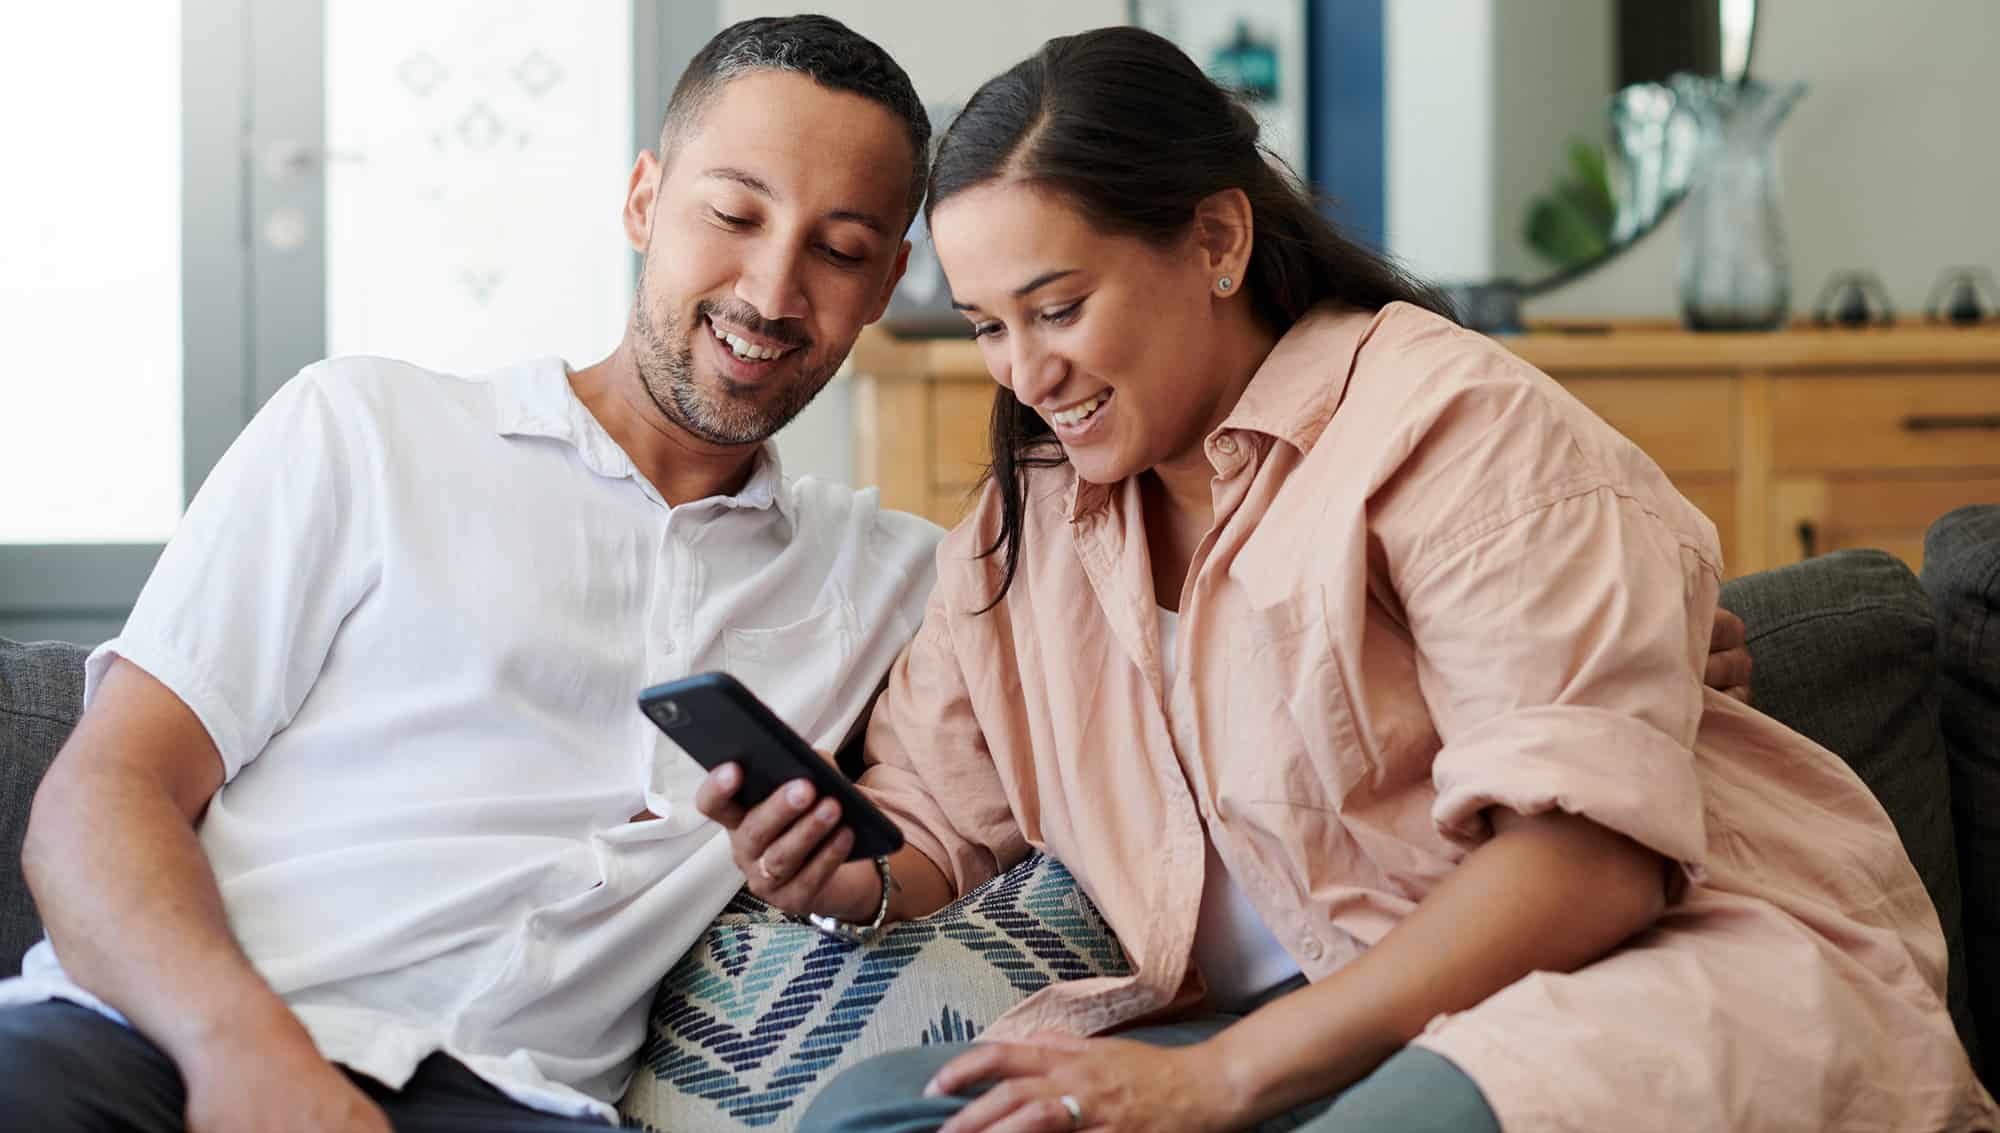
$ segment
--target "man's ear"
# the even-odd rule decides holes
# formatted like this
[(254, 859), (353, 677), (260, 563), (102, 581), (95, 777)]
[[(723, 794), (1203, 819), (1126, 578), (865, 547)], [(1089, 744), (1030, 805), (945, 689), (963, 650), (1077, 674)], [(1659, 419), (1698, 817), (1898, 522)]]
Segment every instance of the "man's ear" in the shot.
[(623, 225), (631, 248), (642, 255), (649, 243), (661, 173), (660, 162), (652, 152), (642, 150), (635, 161), (628, 183), (628, 189), (623, 212)]
[(1241, 189), (1231, 188), (1210, 195), (1198, 204), (1195, 212), (1193, 234), (1204, 269), (1211, 285), (1225, 276), (1233, 282), (1220, 292), (1226, 297), (1240, 291), (1254, 242), (1254, 213), (1248, 197)]
[(908, 240), (904, 240), (901, 244), (886, 280), (865, 322), (871, 324), (879, 320), (883, 315), (896, 287), (907, 270), (908, 260), (912, 246)]

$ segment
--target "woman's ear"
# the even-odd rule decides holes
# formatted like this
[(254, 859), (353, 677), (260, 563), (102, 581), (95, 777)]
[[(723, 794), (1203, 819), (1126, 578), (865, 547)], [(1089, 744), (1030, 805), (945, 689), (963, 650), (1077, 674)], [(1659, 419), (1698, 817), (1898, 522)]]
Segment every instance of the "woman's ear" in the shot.
[(1254, 214), (1248, 197), (1241, 189), (1231, 188), (1212, 194), (1196, 205), (1193, 232), (1213, 293), (1222, 298), (1241, 292), (1254, 241)]

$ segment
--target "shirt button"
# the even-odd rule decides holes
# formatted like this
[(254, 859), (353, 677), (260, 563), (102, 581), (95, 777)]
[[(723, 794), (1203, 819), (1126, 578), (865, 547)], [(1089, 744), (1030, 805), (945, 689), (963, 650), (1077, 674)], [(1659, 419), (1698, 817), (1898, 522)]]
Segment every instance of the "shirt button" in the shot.
[(1215, 440), (1214, 445), (1216, 452), (1225, 456), (1234, 455), (1237, 450), (1237, 443), (1233, 436), (1225, 434)]
[(1309, 962), (1318, 962), (1324, 954), (1324, 946), (1318, 938), (1311, 936), (1307, 936), (1302, 939), (1301, 946), (1302, 953)]

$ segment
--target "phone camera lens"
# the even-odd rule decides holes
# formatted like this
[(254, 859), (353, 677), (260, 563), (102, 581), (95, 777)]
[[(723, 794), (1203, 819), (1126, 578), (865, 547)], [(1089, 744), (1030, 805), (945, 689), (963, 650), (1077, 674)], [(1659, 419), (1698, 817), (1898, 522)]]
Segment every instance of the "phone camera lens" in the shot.
[(657, 712), (658, 720), (662, 726), (671, 728), (680, 726), (686, 722), (686, 714), (677, 701), (671, 700), (658, 702)]

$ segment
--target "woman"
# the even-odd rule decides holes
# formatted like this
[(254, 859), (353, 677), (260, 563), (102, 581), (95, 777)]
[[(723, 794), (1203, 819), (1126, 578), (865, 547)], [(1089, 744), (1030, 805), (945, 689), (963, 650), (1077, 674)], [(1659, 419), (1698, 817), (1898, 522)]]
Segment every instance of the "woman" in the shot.
[(1713, 529), (1639, 452), (1539, 373), (1447, 320), (1430, 294), (1336, 234), (1257, 150), (1255, 123), (1166, 41), (1129, 28), (1055, 40), (977, 93), (940, 144), (929, 216), (941, 260), (996, 381), (993, 470), (974, 513), (944, 542), (929, 615), (875, 710), (864, 787), (909, 837), (887, 865), (849, 863), (835, 805), (783, 794), (744, 815), (730, 768), (705, 783), (701, 807), (728, 827), (752, 891), (783, 908), (872, 925), (931, 912), (1040, 847), (1075, 872), (1128, 950), (1136, 975), (1046, 988), (995, 1025), (976, 1048), (925, 1048), (868, 1063), (828, 1087), (805, 1120), (815, 1130), (1232, 1130), (1272, 1121), (1332, 1129), (1988, 1129), (2000, 1114), (1975, 1082), (1942, 1003), (1944, 949), (1936, 916), (1884, 813), (1840, 760), (1699, 682), (1721, 567)]

